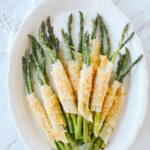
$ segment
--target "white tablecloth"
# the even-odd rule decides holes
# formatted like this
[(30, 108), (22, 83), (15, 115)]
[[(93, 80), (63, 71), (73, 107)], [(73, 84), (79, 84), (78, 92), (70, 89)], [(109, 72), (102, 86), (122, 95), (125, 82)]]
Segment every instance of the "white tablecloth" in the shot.
[[(16, 130), (9, 114), (8, 107), (8, 101), (6, 83), (6, 79), (8, 64), (8, 59), (9, 51), (10, 47), (22, 21), (23, 21), (26, 15), (38, 4), (39, 0), (4, 0), (0, 0), (0, 150), (24, 150), (26, 149), (22, 142), (18, 136)], [(140, 37), (143, 43), (147, 57), (149, 64), (150, 62), (150, 47), (149, 43), (150, 39), (150, 0), (112, 0), (130, 19), (136, 31)], [(150, 113), (150, 109), (149, 109), (144, 123), (142, 128), (136, 141), (130, 149), (131, 150), (150, 150), (150, 141), (149, 143), (150, 135), (150, 119), (149, 115)]]

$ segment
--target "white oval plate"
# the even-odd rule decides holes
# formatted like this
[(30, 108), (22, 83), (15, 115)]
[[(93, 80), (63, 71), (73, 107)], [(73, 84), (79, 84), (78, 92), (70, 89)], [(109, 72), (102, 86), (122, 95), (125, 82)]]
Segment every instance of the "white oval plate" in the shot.
[[(42, 20), (47, 18), (47, 16), (51, 16), (55, 31), (60, 40), (61, 50), (65, 48), (61, 35), (60, 31), (62, 27), (66, 29), (67, 18), (71, 11), (75, 15), (74, 24), (74, 29), (73, 33), (74, 41), (77, 47), (78, 38), (79, 24), (79, 17), (78, 11), (80, 10), (84, 13), (86, 29), (91, 30), (92, 23), (90, 19), (95, 17), (98, 11), (103, 17), (105, 22), (109, 28), (113, 50), (117, 49), (118, 42), (120, 39), (121, 32), (125, 24), (129, 22), (129, 20), (108, 0), (54, 0), (47, 0), (38, 5), (38, 6), (26, 19), (23, 23), (19, 31), (11, 50), (9, 60), (8, 83), (9, 101), (10, 111), (12, 115), (17, 128), (24, 142), (30, 150), (51, 150), (48, 144), (32, 118), (32, 116), (25, 102), (25, 89), (23, 77), (21, 59), (29, 45), (27, 34), (29, 33), (35, 35), (37, 32)], [(126, 79), (127, 86), (126, 90), (128, 95), (125, 100), (125, 108), (124, 106), (120, 122), (117, 129), (114, 133), (111, 141), (107, 149), (108, 150), (127, 150), (133, 142), (136, 137), (140, 127), (141, 127), (145, 114), (147, 108), (147, 104), (148, 96), (147, 98), (148, 88), (148, 79), (145, 58), (132, 70), (130, 74), (130, 78)], [(144, 52), (139, 38), (135, 35), (132, 41), (128, 45), (131, 50), (131, 57), (132, 61), (139, 55)], [(134, 31), (131, 26), (130, 31)]]

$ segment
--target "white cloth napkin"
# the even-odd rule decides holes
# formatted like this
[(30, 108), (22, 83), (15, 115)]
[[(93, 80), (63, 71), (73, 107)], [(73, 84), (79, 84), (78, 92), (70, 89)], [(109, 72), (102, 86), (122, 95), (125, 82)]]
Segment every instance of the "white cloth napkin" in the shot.
[(21, 23), (24, 19), (28, 13), (30, 13), (31, 9), (32, 11), (33, 9), (39, 1), (39, 0), (5, 0), (0, 0), (0, 36), (0, 52), (7, 53), (8, 53), (8, 51), (17, 32)]

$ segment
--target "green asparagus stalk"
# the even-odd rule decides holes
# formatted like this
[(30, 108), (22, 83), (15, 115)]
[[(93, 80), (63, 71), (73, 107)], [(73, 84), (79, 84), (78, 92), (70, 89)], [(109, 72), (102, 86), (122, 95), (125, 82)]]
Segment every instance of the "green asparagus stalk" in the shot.
[[(34, 90), (31, 77), (31, 64), (30, 53), (28, 49), (26, 52), (26, 67), (24, 66), (25, 67), (24, 70), (26, 68), (27, 69), (26, 74), (27, 79), (25, 80), (27, 80), (28, 92), (30, 94), (34, 92)], [(24, 71), (25, 73), (25, 70)]]
[(41, 43), (47, 52), (48, 54), (49, 59), (51, 64), (54, 64), (55, 63), (57, 59), (55, 51), (52, 50), (48, 45), (45, 39), (45, 37), (43, 33), (42, 34), (41, 30), (39, 30), (39, 39)]
[(65, 146), (62, 142), (58, 141), (57, 143), (61, 150), (66, 150)]
[(45, 41), (47, 45), (49, 45), (49, 41), (46, 33), (45, 25), (44, 21), (42, 21), (41, 25), (41, 29), (40, 27), (42, 34), (43, 32), (43, 36)]
[(106, 145), (102, 139), (101, 148), (104, 149), (105, 149), (107, 145), (107, 143)]
[(117, 77), (116, 80), (119, 81), (120, 81), (120, 79), (127, 66), (129, 62), (129, 56), (130, 58), (129, 53), (129, 51), (127, 47), (126, 49), (126, 53), (123, 55), (119, 54), (122, 55), (119, 57), (121, 57), (118, 63), (118, 67), (116, 73), (117, 73)]
[(77, 144), (79, 145), (83, 145), (84, 143), (85, 142), (81, 139), (77, 139)]
[(33, 62), (33, 58), (31, 54), (32, 66), (34, 71), (37, 79), (40, 85), (44, 85), (44, 84), (41, 78), (36, 66), (34, 60)]
[(108, 31), (104, 23), (102, 22), (104, 33), (105, 33), (106, 41), (107, 48), (106, 49), (106, 54), (107, 58), (109, 58), (111, 47), (109, 35)]
[(29, 34), (28, 36), (32, 43), (32, 49), (37, 49), (39, 51), (41, 58), (40, 57), (41, 62), (40, 65), (41, 63), (41, 67), (42, 69), (44, 74), (46, 74), (46, 60), (44, 54), (44, 52), (40, 44), (36, 39), (35, 37)]
[(62, 36), (66, 45), (69, 55), (69, 59), (71, 60), (75, 60), (73, 52), (74, 50), (74, 45), (72, 39), (71, 33), (72, 27), (71, 29), (72, 21), (72, 17), (73, 19), (72, 15), (73, 14), (69, 15), (68, 20), (68, 33), (64, 32), (63, 28), (62, 31)]
[(82, 51), (83, 38), (83, 23), (84, 21), (83, 14), (80, 10), (79, 12), (80, 16), (80, 27), (79, 38), (78, 51), (80, 53), (82, 53), (83, 49)]
[(36, 73), (38, 80), (39, 78), (42, 82), (41, 86), (42, 85), (44, 85), (48, 83), (47, 78), (46, 80), (46, 75), (44, 75), (39, 63), (36, 53), (36, 52), (33, 48), (32, 51), (32, 55), (33, 61), (32, 61), (34, 69)]
[[(91, 64), (90, 51), (89, 36), (88, 32), (87, 31), (84, 35), (83, 40), (83, 63), (87, 65), (88, 66), (92, 65)], [(88, 122), (84, 117), (83, 120), (83, 140), (84, 142), (88, 142), (89, 138), (88, 132), (89, 134), (88, 127)]]
[(117, 80), (121, 83), (123, 83), (123, 80), (126, 76), (131, 70), (143, 57), (143, 55), (140, 55), (129, 67), (125, 72), (125, 69), (120, 71), (119, 75), (117, 76)]
[(72, 27), (71, 28), (73, 17), (73, 15), (71, 13), (68, 18), (68, 37), (69, 43), (71, 50), (74, 50), (74, 45), (72, 39), (71, 33)]
[(74, 127), (71, 115), (72, 114), (66, 113), (67, 120), (69, 128), (70, 133), (74, 133)]
[(96, 34), (98, 22), (98, 13), (96, 17), (93, 21), (92, 19), (93, 27), (92, 32), (91, 39), (96, 39)]
[[(64, 32), (63, 28), (62, 31), (62, 36), (63, 38), (68, 51), (69, 57), (70, 60), (73, 61), (75, 60), (75, 57), (73, 52), (74, 50), (74, 45), (72, 39), (71, 33), (72, 27), (71, 29), (72, 19), (72, 13), (68, 18), (68, 33)], [(69, 120), (68, 123), (69, 121), (69, 129), (71, 133), (75, 133), (76, 136), (76, 130), (77, 120), (77, 116), (74, 114), (67, 114), (67, 117)], [(71, 115), (69, 119), (68, 116), (69, 117), (68, 115)]]
[(71, 114), (71, 116), (73, 123), (75, 135), (76, 135), (76, 131), (77, 121), (77, 115), (75, 114)]
[(95, 142), (93, 146), (92, 150), (99, 150), (100, 146), (102, 142), (102, 139), (99, 137), (98, 137)]
[(27, 62), (25, 57), (22, 57), (22, 65), (23, 71), (25, 82), (27, 89), (28, 93), (31, 93), (33, 91), (30, 92), (28, 81), (27, 74)]
[(100, 129), (100, 124), (99, 126), (100, 122), (100, 112), (94, 112), (94, 127), (93, 131), (95, 136), (97, 137)]
[(88, 134), (88, 122), (84, 117), (83, 122), (83, 140), (84, 142), (88, 142), (89, 139)]
[(100, 49), (101, 55), (105, 55), (104, 48), (104, 31), (102, 21), (102, 19), (99, 15), (99, 21), (98, 19), (99, 24), (100, 36)]
[(66, 34), (62, 28), (62, 35), (65, 43), (68, 51), (70, 61), (71, 60), (75, 60), (74, 54), (71, 47), (69, 40), (69, 38), (67, 34), (67, 32)]
[(55, 141), (56, 148), (57, 150), (61, 150), (61, 148), (60, 148), (58, 143)]
[[(69, 142), (70, 143), (75, 146), (77, 146), (77, 143), (75, 139), (71, 136), (69, 132), (66, 132), (65, 134)], [(66, 130), (67, 130), (67, 129), (66, 128)]]
[[(80, 16), (80, 27), (79, 38), (78, 51), (79, 53), (83, 53), (83, 23), (84, 21), (83, 14), (80, 10), (79, 12)], [(82, 139), (83, 135), (82, 133), (83, 131), (83, 127), (82, 129), (83, 125), (83, 118), (79, 113), (77, 119), (76, 134), (76, 138), (78, 139)]]
[(95, 135), (94, 137), (93, 135), (91, 142), (86, 144), (85, 148), (83, 149), (86, 150), (91, 150), (96, 139)]
[(76, 138), (78, 139), (82, 139), (83, 135), (82, 134), (83, 130), (82, 132), (83, 119), (83, 118), (79, 113), (78, 115), (77, 121), (76, 132)]
[[(100, 50), (102, 55), (106, 55), (109, 60), (110, 50), (111, 50), (110, 41), (109, 34), (105, 24), (104, 23), (101, 16), (98, 14), (97, 15), (97, 21), (99, 25), (100, 33)], [(99, 126), (100, 122), (100, 112), (94, 112), (94, 118), (93, 116), (94, 120), (94, 126), (93, 131), (95, 136), (97, 137), (100, 129), (100, 124)], [(106, 52), (104, 49), (104, 45), (105, 41), (104, 41), (106, 38)]]
[(59, 41), (57, 37), (55, 37), (55, 35), (53, 31), (53, 27), (51, 25), (50, 21), (50, 17), (48, 17), (47, 20), (48, 33), (48, 37), (49, 45), (51, 49), (55, 49), (56, 53), (56, 58), (59, 58)]
[[(106, 26), (103, 21), (102, 17), (98, 14), (98, 18), (100, 33), (100, 47), (101, 53), (102, 55), (106, 55), (109, 60), (109, 57), (111, 49), (110, 39), (108, 30)], [(104, 37), (106, 40), (106, 52), (104, 49)]]
[(70, 144), (66, 143), (64, 144), (65, 146), (65, 150), (71, 150), (71, 148)]
[(127, 39), (125, 39), (125, 35), (128, 30), (129, 24), (127, 24), (124, 28), (122, 33), (121, 40), (119, 43), (119, 44), (118, 48), (112, 56), (111, 56), (110, 60), (113, 64), (115, 60), (120, 51), (128, 42), (129, 41), (131, 40), (134, 34), (134, 32), (131, 33)]

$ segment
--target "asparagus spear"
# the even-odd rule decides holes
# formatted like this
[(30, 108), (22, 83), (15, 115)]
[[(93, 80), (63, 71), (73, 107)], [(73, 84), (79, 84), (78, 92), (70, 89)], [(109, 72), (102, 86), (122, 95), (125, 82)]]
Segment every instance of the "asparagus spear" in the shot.
[[(88, 65), (86, 66), (90, 66), (91, 62), (90, 60), (90, 56), (89, 41), (89, 36), (87, 32), (86, 32), (84, 36), (83, 45), (83, 63), (86, 64)], [(88, 132), (89, 134), (88, 129), (88, 122), (84, 117), (83, 120), (83, 141), (87, 142), (88, 140)]]
[(82, 130), (83, 120), (83, 119), (82, 115), (79, 114), (77, 120), (76, 133), (76, 138), (78, 139), (82, 139), (83, 135), (82, 134), (83, 130), (82, 132), (83, 128)]
[(115, 60), (120, 51), (128, 42), (129, 41), (131, 40), (134, 35), (134, 32), (131, 33), (127, 39), (125, 39), (125, 35), (128, 30), (129, 24), (126, 24), (126, 25), (123, 30), (121, 37), (121, 41), (119, 43), (118, 48), (112, 56), (111, 56), (110, 60), (113, 64)]
[[(84, 101), (88, 102), (86, 101), (89, 101), (92, 84), (92, 72), (91, 63), (90, 54), (89, 39), (89, 35), (87, 31), (84, 35), (83, 40), (83, 61), (84, 65), (82, 71), (81, 70), (81, 75), (79, 83), (79, 85), (80, 89), (79, 87), (78, 98), (79, 96), (78, 102), (79, 100), (78, 107), (79, 113), (84, 117), (83, 122), (83, 139), (84, 141), (88, 141), (89, 140), (88, 131), (88, 125), (87, 120), (92, 120), (92, 116), (89, 110), (88, 105), (86, 102), (86, 105), (83, 101), (82, 97), (86, 97), (86, 100), (84, 98)], [(85, 85), (85, 81), (84, 81), (86, 77), (85, 76), (86, 72), (87, 72), (89, 77), (90, 77), (88, 85), (89, 86), (91, 87), (84, 86)], [(83, 86), (85, 89), (85, 90), (89, 92), (88, 95), (85, 96), (84, 94), (87, 93), (87, 92), (84, 93), (83, 90)], [(82, 122), (82, 117), (81, 120)]]
[(99, 24), (100, 36), (100, 49), (101, 55), (105, 55), (104, 48), (104, 34), (102, 22), (102, 19), (99, 15), (99, 21), (98, 19)]
[(67, 32), (66, 34), (62, 28), (62, 35), (65, 43), (68, 51), (70, 61), (71, 60), (75, 60), (75, 57), (70, 44), (69, 35), (68, 37)]
[(39, 51), (41, 58), (40, 57), (41, 63), (41, 67), (43, 71), (44, 74), (46, 74), (46, 60), (44, 54), (44, 52), (40, 44), (36, 39), (35, 37), (29, 34), (28, 36), (29, 38), (32, 42), (32, 49), (37, 49)]
[(72, 114), (66, 113), (67, 120), (69, 128), (70, 133), (74, 133), (74, 127), (71, 115)]
[(93, 27), (92, 32), (91, 39), (96, 39), (96, 34), (98, 22), (98, 13), (96, 17), (93, 21), (92, 19)]
[[(62, 36), (63, 38), (68, 51), (69, 57), (69, 62), (68, 60), (67, 65), (68, 75), (72, 86), (76, 97), (77, 99), (77, 88), (78, 82), (80, 78), (80, 71), (82, 66), (81, 61), (81, 56), (82, 50), (83, 30), (83, 16), (82, 12), (78, 12), (80, 13), (80, 25), (79, 44), (80, 53), (76, 52), (71, 48), (74, 47), (73, 42), (70, 42), (71, 36), (71, 29), (72, 17), (72, 13), (68, 18), (68, 33), (64, 32), (63, 28), (62, 31)], [(74, 124), (75, 136), (77, 139), (81, 139), (82, 135), (82, 117), (81, 115), (78, 115), (78, 119), (77, 120), (77, 116), (73, 115), (75, 116), (72, 116), (73, 124)], [(73, 44), (70, 44), (71, 43)]]
[(71, 33), (72, 27), (71, 28), (73, 17), (73, 15), (71, 13), (68, 18), (68, 37), (69, 43), (71, 50), (74, 50), (74, 45), (72, 39)]
[[(80, 29), (79, 36), (78, 51), (79, 53), (83, 53), (83, 23), (84, 21), (83, 14), (80, 10), (79, 12), (80, 16)], [(83, 119), (82, 115), (78, 114), (77, 120), (76, 133), (76, 138), (78, 139), (82, 139), (83, 135), (82, 134), (83, 130), (82, 132)]]
[(31, 63), (29, 50), (26, 51), (26, 56), (24, 57), (22, 57), (22, 64), (23, 68), (24, 76), (25, 81), (28, 92), (28, 94), (30, 94), (34, 92), (33, 86), (31, 78)]
[(58, 141), (57, 143), (61, 150), (66, 150), (65, 146), (62, 142)]
[[(107, 57), (108, 58), (109, 58), (110, 48), (110, 43), (109, 34), (107, 29), (104, 23), (103, 22), (102, 18), (98, 13), (97, 15), (97, 24), (99, 25), (100, 33), (100, 50), (102, 55), (106, 55)], [(95, 111), (94, 114), (94, 129), (93, 129), (95, 136), (98, 136), (99, 128), (100, 112)], [(104, 39), (106, 36), (106, 44), (107, 48), (105, 53), (104, 49)], [(96, 76), (95, 80), (96, 82), (96, 78), (99, 76)], [(93, 29), (94, 31), (94, 28)]]
[(90, 142), (89, 144), (88, 142), (84, 148), (84, 150), (91, 150), (96, 139), (96, 138), (97, 137), (93, 136), (91, 141)]
[(123, 81), (126, 76), (137, 63), (142, 59), (143, 55), (140, 55), (128, 68), (127, 70), (127, 66), (129, 59), (129, 51), (127, 47), (126, 49), (126, 54), (124, 56), (123, 55), (121, 59), (123, 59), (124, 63), (121, 65), (120, 63), (120, 67), (118, 63), (118, 66), (121, 68), (122, 66), (122, 69), (120, 69), (120, 71), (117, 70), (116, 72), (117, 76), (116, 80), (120, 82), (121, 83), (123, 83)]
[[(72, 19), (72, 15), (73, 14), (69, 15), (68, 20), (68, 33), (64, 32), (63, 28), (62, 31), (62, 36), (66, 45), (68, 52), (69, 56), (69, 60), (72, 61), (76, 60), (75, 59), (74, 52), (73, 53), (74, 49), (74, 45), (72, 39), (71, 33), (72, 27), (71, 29)], [(70, 114), (67, 114), (67, 118), (70, 120), (69, 124), (69, 128), (71, 133), (75, 133), (76, 136), (76, 132), (75, 129), (76, 131), (77, 120), (77, 116), (73, 114), (71, 114), (70, 118), (68, 115)]]
[[(98, 14), (98, 19), (99, 17), (98, 21), (99, 21), (100, 35), (101, 50), (101, 54), (104, 55), (106, 55), (109, 60), (110, 50), (111, 52), (111, 46), (110, 42), (109, 33), (107, 28), (103, 21), (102, 17)], [(106, 44), (107, 48), (106, 46), (106, 52), (104, 52), (104, 36), (106, 39)]]
[(50, 21), (50, 17), (48, 17), (47, 20), (48, 33), (48, 37), (49, 45), (51, 49), (55, 49), (56, 53), (56, 58), (59, 58), (59, 41), (57, 37), (55, 37), (55, 35), (53, 31), (53, 27), (51, 25)]
[(55, 142), (56, 148), (57, 150), (61, 150), (61, 149), (58, 144), (59, 143)]
[(83, 23), (84, 21), (83, 14), (80, 10), (79, 12), (80, 16), (80, 28), (79, 37), (78, 50), (79, 53), (82, 53), (83, 49), (82, 51), (83, 38)]
[(102, 142), (102, 139), (99, 137), (98, 137), (95, 142), (93, 146), (92, 150), (99, 150), (99, 148)]

